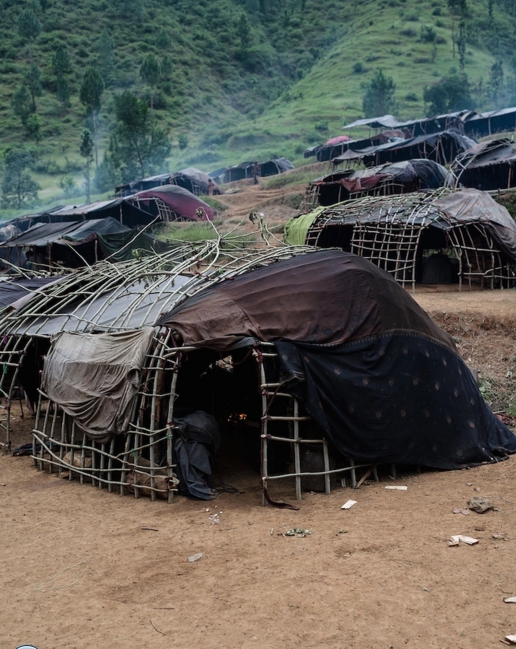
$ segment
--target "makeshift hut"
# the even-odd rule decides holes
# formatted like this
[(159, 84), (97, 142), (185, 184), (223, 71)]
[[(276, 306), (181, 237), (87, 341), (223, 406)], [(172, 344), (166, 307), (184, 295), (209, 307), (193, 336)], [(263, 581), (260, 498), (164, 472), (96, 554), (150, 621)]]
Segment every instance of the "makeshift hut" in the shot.
[(176, 185), (187, 190), (196, 196), (203, 195), (208, 195), (210, 177), (205, 173), (198, 169), (193, 167), (189, 167), (178, 171), (160, 174), (120, 185), (115, 188), (115, 195), (120, 197), (129, 196), (142, 191), (146, 191), (157, 187), (169, 185)]
[(471, 289), (473, 283), (492, 288), (514, 286), (516, 272), (516, 225), (505, 208), (494, 201), (489, 194), (473, 189), (458, 190), (440, 189), (433, 192), (374, 197), (368, 196), (327, 207), (322, 207), (290, 220), (285, 227), (285, 240), (293, 245), (305, 244), (321, 247), (338, 247), (368, 259), (391, 274), (400, 284), (415, 287), (416, 282), (431, 283), (465, 283)]
[(164, 222), (179, 221), (202, 221), (213, 220), (215, 213), (213, 208), (190, 191), (178, 185), (169, 184), (157, 187), (139, 192), (125, 199), (151, 215), (158, 216), (160, 221)]
[(116, 220), (125, 226), (130, 227), (147, 226), (155, 220), (155, 215), (140, 209), (133, 202), (121, 198), (113, 200), (101, 201), (85, 204), (59, 206), (34, 214), (25, 215), (12, 219), (9, 223), (23, 232), (37, 224), (81, 222), (111, 218)]
[(508, 139), (504, 138), (491, 140), (479, 143), (457, 157), (450, 167), (460, 184), (466, 187), (473, 187), (484, 191), (500, 189), (505, 189), (516, 186), (516, 175), (514, 167), (516, 163), (516, 144)]
[(396, 118), (391, 115), (385, 115), (380, 117), (358, 119), (342, 127), (344, 130), (366, 126), (373, 129), (387, 129), (398, 128), (401, 123)]
[(318, 163), (331, 160), (347, 152), (358, 151), (371, 147), (375, 147), (393, 141), (399, 141), (404, 139), (404, 133), (400, 130), (388, 129), (370, 137), (356, 140), (347, 140), (334, 143), (326, 143), (313, 148), (304, 152), (304, 157), (317, 156)]
[[(258, 163), (259, 175), (263, 177), (266, 176), (276, 175), (295, 168), (294, 167), (291, 162), (285, 158), (280, 158)], [(247, 161), (226, 169), (225, 171), (224, 178), (225, 183), (251, 178), (254, 176), (254, 167), (255, 163)]]
[[(37, 365), (46, 354), (35, 422), (33, 456), (38, 467), (115, 491), (172, 498), (179, 476), (188, 493), (207, 499), (216, 495), (200, 478), (209, 476), (212, 464), (201, 451), (214, 452), (220, 433), (234, 452), (244, 449), (259, 457), (264, 502), (273, 502), (269, 490), (275, 480), (294, 478), (297, 498), (301, 498), (302, 480), (314, 475), (324, 477), (324, 490), (328, 493), (332, 475), (348, 475), (356, 485), (356, 471), (368, 467), (375, 476), (376, 465), (396, 463), (450, 469), (497, 461), (516, 450), (516, 438), (489, 410), (451, 338), (435, 324), (391, 276), (364, 259), (345, 252), (280, 248), (241, 255), (234, 253), (213, 272), (221, 251), (209, 242), (199, 249), (185, 249), (170, 255), (90, 274), (82, 272), (40, 292), (1, 321), (6, 362), (20, 349), (23, 359), (17, 358), (18, 379), (39, 376)], [(307, 450), (320, 450), (320, 467), (307, 466)], [(274, 459), (272, 450), (288, 450)], [(36, 365), (30, 372), (31, 353)]]
[(516, 130), (516, 107), (505, 108), (472, 115), (464, 124), (464, 129), (466, 133), (478, 138), (505, 131), (512, 131)]
[(32, 270), (48, 272), (60, 272), (60, 268), (77, 268), (110, 257), (114, 262), (131, 257), (133, 250), (144, 250), (148, 252), (162, 252), (171, 246), (148, 233), (128, 228), (112, 217), (107, 218), (82, 221), (47, 223), (38, 223), (21, 233), (0, 244), (0, 256), (16, 266), (24, 266)]
[(187, 190), (178, 186), (165, 185), (113, 200), (96, 202), (89, 204), (60, 206), (35, 214), (26, 215), (12, 219), (0, 233), (0, 241), (9, 239), (34, 227), (44, 224), (56, 224), (56, 233), (59, 229), (59, 224), (66, 228), (74, 223), (85, 226), (86, 222), (95, 221), (97, 229), (105, 227), (100, 224), (104, 219), (111, 229), (113, 221), (119, 222), (119, 231), (145, 226), (160, 222), (183, 221), (212, 220), (215, 213), (213, 208)]
[(387, 164), (360, 170), (347, 169), (342, 171), (337, 170), (330, 174), (309, 183), (306, 193), (300, 208), (300, 212), (306, 212), (318, 206), (327, 206), (347, 200), (367, 195), (381, 196), (433, 189), (454, 185), (454, 177), (445, 168), (431, 160), (422, 159), (406, 161), (394, 164)]

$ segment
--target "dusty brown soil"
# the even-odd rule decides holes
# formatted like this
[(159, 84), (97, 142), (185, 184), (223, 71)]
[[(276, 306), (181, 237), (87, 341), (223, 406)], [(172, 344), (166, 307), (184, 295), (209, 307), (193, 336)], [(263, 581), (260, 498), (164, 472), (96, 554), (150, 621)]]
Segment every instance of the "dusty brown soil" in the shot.
[[(0, 649), (10, 649), (27, 642), (42, 648), (152, 647), (156, 648), (326, 648), (372, 649), (389, 648), (483, 649), (499, 647), (504, 635), (516, 633), (516, 605), (503, 603), (504, 597), (516, 595), (516, 459), (463, 471), (402, 474), (395, 483), (384, 473), (381, 482), (362, 486), (359, 490), (337, 488), (330, 496), (305, 494), (299, 512), (262, 507), (257, 475), (235, 465), (222, 475), (225, 483), (238, 487), (239, 494), (224, 493), (208, 504), (177, 497), (172, 505), (117, 495), (36, 471), (30, 459), (0, 455), (2, 621), (0, 625)], [(416, 291), (415, 297), (456, 339), (460, 352), (490, 386), (488, 396), (506, 410), (513, 396), (512, 377), (515, 355), (516, 291), (453, 292), (429, 288)], [(276, 198), (267, 191), (253, 188), (245, 201), (227, 195), (224, 200), (235, 202), (231, 219), (243, 216), (259, 202)], [(497, 510), (481, 515), (452, 514), (476, 494), (491, 498)], [(15, 412), (15, 444), (30, 439), (31, 418), (20, 419)], [(476, 546), (447, 547), (451, 534), (463, 534), (480, 539)], [(292, 501), (293, 485), (277, 486), (274, 495)], [(291, 527), (311, 530), (305, 538), (282, 536)], [(408, 491), (385, 491), (385, 485), (406, 484)], [(350, 497), (359, 503), (347, 512), (340, 507)], [(219, 511), (220, 524), (211, 524), (208, 516)], [(189, 564), (188, 556), (202, 552), (202, 559)]]

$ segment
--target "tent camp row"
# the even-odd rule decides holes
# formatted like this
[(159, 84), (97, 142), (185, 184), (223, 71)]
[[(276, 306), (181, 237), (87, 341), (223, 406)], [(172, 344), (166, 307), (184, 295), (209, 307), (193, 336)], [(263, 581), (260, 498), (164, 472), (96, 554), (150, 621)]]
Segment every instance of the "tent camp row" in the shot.
[(432, 117), (418, 119), (401, 122), (391, 115), (385, 115), (381, 117), (360, 119), (343, 126), (344, 130), (367, 126), (373, 129), (409, 129), (412, 136), (427, 135), (448, 129), (456, 125), (467, 134), (477, 137), (481, 137), (503, 131), (512, 131), (516, 129), (516, 107), (508, 107), (480, 113), (467, 109), (452, 112)]
[(107, 258), (117, 261), (131, 258), (135, 250), (151, 253), (160, 252), (170, 248), (170, 245), (147, 232), (129, 228), (111, 217), (81, 221), (46, 223), (38, 223), (27, 230), (12, 237), (0, 244), (0, 257), (15, 266), (24, 266), (33, 270), (53, 272), (61, 266), (65, 268), (75, 268)]
[(93, 263), (107, 257), (113, 260), (120, 261), (131, 257), (134, 251), (160, 252), (171, 247), (151, 234), (148, 226), (171, 221), (188, 221), (213, 220), (214, 209), (183, 187), (168, 185), (143, 191), (128, 197), (82, 205), (73, 205), (58, 207), (36, 214), (27, 215), (13, 219), (0, 232), (0, 260), (19, 266), (27, 266), (27, 251), (32, 255), (31, 265), (33, 269), (55, 272), (55, 264), (61, 267), (72, 268)]
[[(457, 352), (453, 340), (432, 321), (393, 277), (365, 259), (342, 251), (282, 246), (261, 251), (236, 251), (222, 257), (218, 242), (208, 242), (144, 259), (112, 264), (104, 262), (39, 288), (0, 313), (2, 363), (10, 370), (0, 375), (0, 389), (8, 399), (19, 384), (36, 403), (33, 454), (36, 466), (112, 491), (170, 499), (176, 489), (204, 499), (216, 495), (206, 485), (219, 436), (236, 426), (238, 444), (258, 457), (264, 502), (273, 502), (271, 488), (276, 480), (292, 479), (301, 498), (302, 451), (321, 448), (326, 492), (332, 473), (355, 476), (355, 471), (381, 463), (396, 463), (450, 469), (497, 461), (516, 450), (516, 438), (488, 409), (471, 374)], [(273, 463), (274, 448), (292, 449), (294, 470)], [(8, 432), (14, 422), (5, 421)]]
[[(196, 168), (189, 167), (176, 172), (160, 174), (120, 185), (115, 188), (115, 194), (122, 197), (131, 195), (137, 192), (154, 189), (160, 186), (174, 185), (182, 187), (197, 196), (214, 193), (221, 193), (220, 184), (253, 177), (255, 161), (241, 163), (232, 167), (219, 169), (214, 172), (207, 174)], [(291, 162), (285, 158), (279, 158), (257, 163), (259, 175), (264, 177), (279, 174), (294, 168)]]
[(14, 225), (19, 231), (24, 231), (37, 224), (94, 220), (110, 217), (129, 227), (146, 226), (158, 219), (163, 222), (187, 220), (191, 221), (206, 220), (212, 220), (214, 216), (214, 209), (187, 190), (177, 186), (164, 186), (140, 192), (127, 197), (84, 204), (59, 206), (37, 213), (17, 217), (4, 225)]
[(424, 158), (438, 163), (442, 165), (450, 164), (456, 157), (476, 144), (476, 142), (456, 129), (449, 130), (429, 135), (424, 135), (406, 139), (400, 139), (382, 144), (361, 149), (349, 149), (333, 159), (333, 165), (337, 166), (343, 163), (356, 162), (361, 162), (367, 167), (375, 166), (387, 163), (395, 163), (407, 160)]
[[(306, 158), (316, 156), (319, 162), (328, 161), (344, 154), (348, 151), (356, 151), (379, 146), (400, 137), (406, 139), (435, 135), (451, 129), (456, 129), (466, 135), (471, 139), (483, 137), (499, 132), (516, 130), (516, 107), (507, 108), (479, 113), (469, 110), (463, 110), (428, 118), (417, 119), (403, 122), (390, 115), (385, 115), (381, 117), (358, 119), (342, 127), (351, 131), (356, 127), (368, 127), (372, 129), (381, 129), (381, 131), (367, 138), (338, 140), (338, 138), (332, 138), (325, 143), (307, 148), (303, 153)], [(441, 162), (443, 164), (451, 161)]]
[(415, 288), (417, 282), (436, 284), (464, 283), (471, 288), (473, 282), (489, 287), (513, 287), (516, 282), (516, 224), (504, 207), (494, 201), (489, 194), (473, 189), (452, 190), (443, 188), (434, 191), (386, 196), (366, 196), (327, 207), (320, 207), (290, 220), (285, 227), (286, 241), (293, 245), (312, 245), (320, 247), (338, 247), (368, 259), (391, 274), (402, 284)]

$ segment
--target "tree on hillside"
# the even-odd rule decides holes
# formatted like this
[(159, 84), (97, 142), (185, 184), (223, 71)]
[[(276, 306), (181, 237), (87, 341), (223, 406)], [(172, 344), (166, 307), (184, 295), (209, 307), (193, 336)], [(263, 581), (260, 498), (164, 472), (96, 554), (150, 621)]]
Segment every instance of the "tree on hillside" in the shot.
[(25, 71), (24, 76), (25, 84), (29, 91), (31, 98), (31, 112), (37, 112), (36, 97), (40, 97), (42, 93), (41, 76), (41, 71), (36, 63), (32, 63), (29, 68)]
[(11, 106), (14, 112), (20, 119), (23, 126), (26, 128), (29, 117), (32, 112), (32, 101), (30, 93), (26, 85), (20, 85), (11, 98)]
[(79, 94), (81, 103), (86, 107), (87, 114), (92, 120), (94, 147), (95, 155), (95, 166), (98, 167), (98, 117), (101, 106), (101, 100), (104, 89), (104, 82), (101, 75), (96, 68), (90, 66), (86, 71), (83, 77)]
[(115, 110), (117, 125), (111, 139), (110, 148), (111, 158), (115, 167), (120, 173), (123, 180), (131, 180), (137, 177), (144, 177), (149, 174), (162, 170), (166, 159), (170, 152), (171, 146), (170, 142), (164, 131), (156, 126), (151, 116), (147, 102), (128, 91), (124, 91), (123, 93), (115, 97)]
[(491, 67), (490, 73), (491, 72), (488, 84), (488, 94), (493, 103), (495, 108), (497, 108), (503, 103), (502, 100), (504, 93), (504, 71), (502, 61), (496, 61)]
[(174, 60), (171, 54), (165, 54), (162, 58), (160, 64), (160, 77), (162, 81), (167, 81), (171, 79), (174, 66)]
[(103, 78), (105, 85), (109, 85), (112, 81), (113, 72), (115, 63), (115, 47), (113, 39), (105, 27), (100, 35), (97, 45), (98, 57), (98, 68)]
[(57, 80), (57, 91), (58, 97), (62, 104), (63, 108), (67, 108), (71, 102), (69, 102), (70, 92), (66, 75), (72, 71), (71, 63), (66, 46), (61, 42), (57, 47), (52, 58), (52, 68)]
[(395, 95), (396, 85), (391, 77), (386, 77), (382, 70), (378, 70), (370, 81), (366, 84), (362, 102), (365, 117), (375, 117), (384, 115), (395, 111), (396, 104)]
[(424, 101), (427, 106), (426, 115), (429, 117), (455, 111), (466, 109), (474, 109), (476, 104), (471, 95), (470, 86), (467, 75), (463, 74), (458, 74), (456, 70), (451, 72), (448, 76), (442, 78), (435, 84), (429, 87), (425, 86), (423, 97)]
[(30, 65), (32, 65), (33, 61), (32, 45), (39, 35), (41, 31), (41, 24), (36, 14), (33, 9), (29, 7), (21, 12), (18, 19), (18, 31), (21, 37), (27, 41), (28, 45)]
[[(468, 9), (467, 0), (447, 0), (448, 8), (451, 16), (452, 26), (451, 24), (452, 38), (452, 54), (455, 59), (455, 49), (457, 41), (456, 37), (456, 33), (455, 24), (458, 17), (461, 22), (465, 22), (468, 14)], [(465, 30), (465, 24), (464, 27)]]
[(459, 34), (457, 40), (457, 48), (459, 56), (459, 71), (463, 74), (465, 70), (466, 56), (466, 21), (462, 18), (459, 24)]
[(79, 151), (81, 156), (85, 159), (84, 170), (83, 170), (85, 181), (84, 185), (86, 193), (86, 199), (89, 204), (91, 198), (91, 175), (90, 171), (93, 160), (93, 155), (94, 145), (91, 133), (89, 129), (84, 129), (81, 136)]
[(153, 116), (154, 108), (154, 91), (156, 86), (159, 82), (161, 74), (160, 64), (157, 58), (151, 53), (148, 53), (144, 59), (140, 67), (140, 75), (143, 81), (149, 85), (150, 89), (150, 100), (151, 116)]
[(37, 200), (38, 196), (38, 190), (42, 188), (30, 175), (26, 170), (32, 166), (34, 162), (33, 154), (28, 150), (22, 147), (7, 149), (4, 154), (4, 174), (2, 182), (2, 202), (5, 207), (13, 207), (19, 209), (26, 205), (28, 201)]
[(246, 14), (242, 13), (239, 20), (237, 24), (237, 34), (240, 39), (240, 51), (242, 58), (246, 58), (247, 52), (249, 48), (251, 35), (251, 28)]

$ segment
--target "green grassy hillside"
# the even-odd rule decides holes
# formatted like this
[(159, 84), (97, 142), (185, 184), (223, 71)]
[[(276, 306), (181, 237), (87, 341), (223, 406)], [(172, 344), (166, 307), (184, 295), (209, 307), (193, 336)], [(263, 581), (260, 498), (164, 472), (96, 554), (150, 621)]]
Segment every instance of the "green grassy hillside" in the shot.
[[(64, 194), (58, 187), (59, 179), (68, 175), (81, 185), (80, 136), (85, 124), (85, 109), (78, 99), (83, 72), (92, 64), (101, 70), (106, 84), (100, 115), (100, 149), (107, 149), (114, 122), (114, 96), (126, 89), (149, 99), (150, 89), (140, 78), (140, 66), (144, 56), (152, 52), (168, 71), (153, 92), (156, 120), (167, 132), (174, 146), (167, 164), (171, 170), (191, 163), (207, 170), (243, 160), (284, 155), (299, 162), (305, 146), (341, 132), (342, 124), (362, 116), (363, 85), (380, 69), (396, 82), (397, 117), (418, 117), (424, 114), (423, 90), (460, 65), (457, 51), (453, 57), (452, 25), (458, 35), (458, 20), (452, 21), (447, 0), (278, 0), (85, 0), (81, 4), (68, 0), (26, 0), (23, 4), (10, 0), (3, 0), (0, 47), (0, 151), (22, 144), (34, 147), (37, 158), (36, 173), (43, 188), (39, 197), (51, 202)], [(516, 32), (516, 3), (511, 0), (468, 0), (464, 64), (478, 109), (488, 109), (514, 92), (512, 43)], [(31, 6), (42, 27), (32, 46), (34, 61), (41, 69), (42, 95), (36, 99), (40, 130), (40, 142), (32, 141), (11, 107), (11, 97), (23, 81), (29, 65), (28, 43), (18, 33), (19, 12)], [(71, 91), (70, 106), (64, 110), (58, 99), (52, 58), (59, 44), (65, 44), (72, 64), (67, 79)], [(491, 69), (496, 60), (503, 62), (503, 92), (496, 98), (490, 90)], [(181, 150), (177, 144), (181, 135), (189, 143)], [(105, 46), (106, 33), (113, 49)]]

